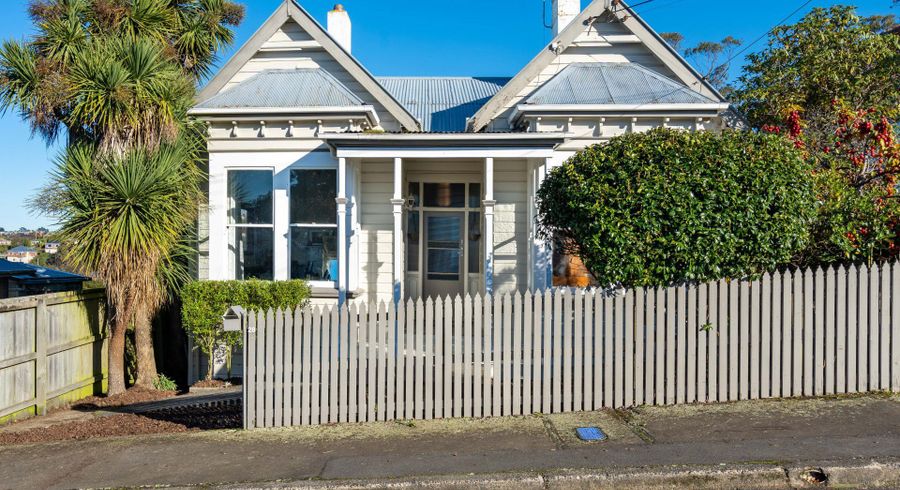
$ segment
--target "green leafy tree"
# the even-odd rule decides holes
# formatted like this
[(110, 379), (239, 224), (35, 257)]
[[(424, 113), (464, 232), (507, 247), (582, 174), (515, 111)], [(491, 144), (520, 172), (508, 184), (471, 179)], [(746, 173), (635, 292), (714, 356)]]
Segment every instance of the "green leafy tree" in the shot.
[[(230, 358), (233, 347), (241, 344), (241, 332), (224, 332), (222, 324), (222, 316), (229, 307), (239, 305), (248, 310), (264, 311), (270, 308), (293, 309), (307, 305), (310, 290), (306, 282), (297, 280), (289, 281), (270, 281), (249, 280), (245, 281), (197, 281), (187, 284), (181, 293), (183, 326), (200, 350), (211, 360), (218, 345), (223, 345), (228, 358), (227, 363), (230, 367)], [(212, 379), (214, 363), (208, 362), (206, 380)]]
[(758, 274), (789, 262), (796, 253), (807, 245), (815, 205), (810, 169), (798, 150), (788, 141), (775, 135), (728, 131), (721, 134), (661, 129), (615, 137), (607, 144), (587, 148), (550, 173), (538, 192), (540, 233), (572, 254), (580, 256), (596, 280), (602, 285), (659, 286), (682, 282), (744, 277)]
[(883, 21), (858, 17), (852, 7), (839, 6), (828, 9), (815, 9), (796, 24), (780, 27), (773, 31), (766, 49), (750, 57), (735, 98), (754, 126), (763, 131), (782, 135), (793, 143), (811, 163), (815, 170), (816, 192), (819, 204), (809, 247), (799, 254), (796, 261), (808, 265), (838, 262), (882, 260), (898, 256), (896, 243), (900, 236), (900, 212), (895, 195), (900, 164), (900, 150), (894, 129), (900, 112), (900, 36), (881, 34)]
[[(199, 175), (196, 169), (198, 151), (203, 146), (187, 117), (198, 80), (209, 72), (218, 51), (233, 41), (232, 29), (242, 18), (244, 8), (228, 0), (33, 0), (28, 7), (37, 33), (25, 42), (6, 41), (0, 50), (0, 104), (6, 110), (15, 110), (49, 143), (64, 135), (68, 145), (50, 184), (34, 204), (61, 219), (61, 238), (67, 245), (65, 260), (106, 283), (113, 314), (110, 339), (110, 394), (124, 391), (124, 334), (129, 325), (134, 325), (138, 365), (137, 385), (151, 386), (157, 378), (152, 348), (150, 319), (179, 275), (179, 258), (184, 257), (183, 241), (171, 238), (186, 236), (196, 204)], [(174, 200), (160, 209), (174, 211), (167, 219), (150, 210), (166, 195)], [(163, 189), (150, 178), (164, 182), (170, 189)], [(159, 170), (164, 168), (173, 173), (164, 177)], [(88, 183), (89, 175), (99, 182)]]
[(770, 35), (767, 47), (761, 51), (750, 55), (733, 98), (753, 127), (760, 128), (766, 125), (784, 126), (795, 112), (801, 116), (808, 144), (828, 140), (833, 136), (840, 109), (836, 107), (836, 100), (856, 109), (873, 109), (895, 123), (900, 112), (900, 36), (880, 35), (872, 29), (871, 25), (857, 15), (854, 7), (836, 6), (829, 8), (816, 8), (796, 24), (777, 27)]

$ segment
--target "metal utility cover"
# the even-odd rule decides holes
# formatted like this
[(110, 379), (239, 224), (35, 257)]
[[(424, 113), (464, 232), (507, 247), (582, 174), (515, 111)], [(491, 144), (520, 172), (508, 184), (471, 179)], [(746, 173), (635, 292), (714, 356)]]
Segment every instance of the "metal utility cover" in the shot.
[(594, 427), (585, 427), (583, 428), (577, 428), (576, 431), (577, 435), (581, 440), (590, 442), (603, 441), (607, 439), (606, 435), (601, 429)]

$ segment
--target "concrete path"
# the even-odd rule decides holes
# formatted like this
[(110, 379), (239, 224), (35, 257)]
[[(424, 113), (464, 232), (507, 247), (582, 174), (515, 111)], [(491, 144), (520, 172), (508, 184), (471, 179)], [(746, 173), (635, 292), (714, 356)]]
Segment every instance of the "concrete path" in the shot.
[[(589, 488), (670, 485), (673, 480), (699, 488), (718, 482), (711, 474), (734, 480), (727, 486), (783, 488), (800, 481), (805, 466), (832, 468), (832, 483), (850, 484), (864, 472), (867, 486), (900, 487), (900, 397), (873, 397), (745, 402), (731, 404), (637, 409), (625, 412), (600, 412), (498, 419), (430, 421), (405, 424), (394, 422), (245, 432), (229, 431), (112, 439), (0, 448), (0, 488), (122, 487), (160, 485), (196, 485), (348, 487), (392, 485), (473, 488), (489, 485), (523, 488), (564, 486)], [(583, 443), (574, 436), (574, 428), (587, 425), (600, 426), (611, 438), (603, 443)]]

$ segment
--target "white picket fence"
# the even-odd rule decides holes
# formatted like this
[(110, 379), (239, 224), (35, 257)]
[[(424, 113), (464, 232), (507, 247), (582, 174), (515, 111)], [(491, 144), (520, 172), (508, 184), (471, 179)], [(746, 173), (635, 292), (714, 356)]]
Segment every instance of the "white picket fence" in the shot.
[(900, 263), (882, 267), (795, 271), (767, 275), (756, 281), (726, 281), (670, 288), (630, 290), (616, 294), (561, 290), (511, 295), (411, 301), (397, 308), (392, 304), (358, 305), (246, 314), (245, 320), (244, 423), (246, 428), (409, 419), (519, 415), (655, 405), (823, 395), (900, 389), (900, 293)]

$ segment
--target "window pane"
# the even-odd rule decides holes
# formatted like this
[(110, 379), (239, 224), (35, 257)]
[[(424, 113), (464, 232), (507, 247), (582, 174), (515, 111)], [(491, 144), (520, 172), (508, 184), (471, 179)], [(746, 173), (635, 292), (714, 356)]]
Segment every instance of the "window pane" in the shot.
[(473, 208), (480, 208), (482, 199), (481, 192), (481, 185), (478, 183), (473, 183), (469, 185), (469, 202), (468, 207)]
[(479, 273), (481, 270), (481, 240), (480, 213), (474, 212), (469, 212), (468, 247), (468, 273)]
[(465, 184), (433, 183), (426, 183), (424, 186), (424, 202), (426, 207), (465, 207)]
[(233, 266), (233, 278), (239, 280), (254, 279), (273, 280), (273, 244), (274, 234), (272, 228), (257, 228), (235, 227), (231, 229), (229, 249)]
[(420, 235), (419, 226), (419, 212), (408, 212), (407, 233), (407, 267), (408, 271), (414, 272), (418, 271)]
[(337, 195), (337, 174), (335, 170), (291, 170), (291, 223), (314, 224), (337, 224), (335, 199)]
[(229, 212), (229, 224), (273, 224), (273, 176), (271, 171), (247, 170), (233, 170), (228, 172), (228, 195), (231, 208)]
[(291, 279), (301, 279), (323, 281), (336, 281), (338, 276), (337, 247), (337, 230), (333, 228), (304, 228), (294, 227), (291, 231)]

